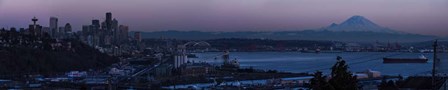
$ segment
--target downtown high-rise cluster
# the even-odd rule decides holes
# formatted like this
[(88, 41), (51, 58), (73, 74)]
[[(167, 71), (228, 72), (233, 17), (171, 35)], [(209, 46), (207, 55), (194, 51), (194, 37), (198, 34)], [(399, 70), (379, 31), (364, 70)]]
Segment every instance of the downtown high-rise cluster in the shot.
[(50, 20), (49, 27), (44, 27), (43, 30), (47, 33), (54, 38), (68, 38), (67, 36), (71, 35), (68, 33), (72, 33), (71, 25), (68, 23), (67, 22), (64, 26), (63, 24), (64, 27), (58, 27), (58, 18), (56, 17), (50, 17)]
[[(68, 23), (62, 25), (61, 26), (58, 17), (51, 16), (49, 20), (49, 26), (42, 26), (37, 23), (39, 19), (35, 17), (31, 18), (32, 24), (31, 23), (28, 28), (21, 28), (17, 29), (13, 27), (9, 29), (11, 31), (16, 31), (22, 34), (34, 36), (38, 38), (43, 37), (49, 37), (56, 40), (56, 41), (60, 41), (64, 39), (76, 39), (81, 41), (90, 46), (95, 48), (104, 53), (108, 53), (110, 55), (119, 55), (132, 52), (134, 50), (141, 49), (142, 47), (140, 42), (142, 38), (140, 32), (135, 32), (133, 39), (128, 35), (129, 31), (129, 26), (125, 25), (119, 25), (118, 20), (112, 17), (112, 13), (108, 12), (107, 11), (105, 20), (99, 21), (101, 20), (95, 19), (91, 20), (91, 24), (87, 25), (82, 25), (82, 31), (72, 31), (72, 24)], [(4, 28), (0, 30), (7, 30)]]
[(88, 45), (93, 46), (107, 47), (112, 46), (119, 46), (119, 45), (127, 42), (128, 40), (128, 35), (129, 27), (125, 25), (120, 25), (118, 24), (118, 20), (114, 18), (112, 18), (112, 13), (108, 12), (107, 14), (106, 12), (106, 18), (104, 21), (100, 22), (100, 20), (96, 19), (92, 20), (90, 25), (83, 25), (82, 28), (81, 35), (80, 39), (86, 42)]

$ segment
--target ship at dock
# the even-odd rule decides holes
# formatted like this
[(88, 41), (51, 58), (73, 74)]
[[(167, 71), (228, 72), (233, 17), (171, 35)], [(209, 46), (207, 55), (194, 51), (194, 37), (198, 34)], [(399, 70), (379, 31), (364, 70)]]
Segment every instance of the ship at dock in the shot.
[(223, 55), (222, 54), (223, 61), (224, 59), (223, 63), (222, 68), (234, 69), (238, 69), (240, 66), (239, 62), (238, 61), (237, 59), (236, 61), (236, 57), (234, 60), (230, 60), (230, 58), (229, 51), (225, 51)]
[(423, 55), (421, 55), (417, 58), (391, 58), (387, 57), (383, 58), (383, 63), (427, 63), (428, 59), (429, 58), (427, 58)]

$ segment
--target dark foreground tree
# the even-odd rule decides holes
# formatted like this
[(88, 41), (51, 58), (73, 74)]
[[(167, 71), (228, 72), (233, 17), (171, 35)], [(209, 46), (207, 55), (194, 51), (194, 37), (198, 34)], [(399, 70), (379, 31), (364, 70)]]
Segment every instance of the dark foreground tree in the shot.
[[(347, 69), (349, 68), (345, 61), (340, 57), (338, 55), (336, 65), (335, 63), (331, 69), (332, 70), (331, 74), (331, 78), (328, 82), (331, 87), (332, 87), (331, 89), (327, 89), (328, 87), (324, 85), (320, 85), (322, 84), (317, 82), (319, 82), (326, 83), (325, 78), (321, 78), (323, 77), (321, 73), (321, 72), (318, 71), (314, 76), (314, 77), (311, 81), (311, 88), (315, 90), (356, 90), (358, 89), (357, 80), (356, 76), (352, 76), (354, 75)], [(324, 80), (319, 80), (322, 79)], [(315, 80), (314, 82), (312, 81)]]
[(322, 72), (318, 71), (312, 75), (315, 77), (310, 80), (311, 86), (310, 85), (311, 89), (316, 90), (334, 90), (333, 86), (329, 83), (328, 83), (326, 79), (327, 77), (322, 75)]
[(379, 86), (378, 84), (378, 90), (399, 90), (399, 89), (395, 83), (395, 82), (391, 80), (387, 81), (388, 80), (383, 79), (381, 83), (380, 84)]
[(355, 76), (347, 69), (349, 68), (345, 61), (339, 56), (338, 55), (336, 64), (332, 67), (331, 78), (329, 81), (330, 84), (333, 85), (336, 90), (356, 90), (358, 89), (357, 80), (356, 76)]

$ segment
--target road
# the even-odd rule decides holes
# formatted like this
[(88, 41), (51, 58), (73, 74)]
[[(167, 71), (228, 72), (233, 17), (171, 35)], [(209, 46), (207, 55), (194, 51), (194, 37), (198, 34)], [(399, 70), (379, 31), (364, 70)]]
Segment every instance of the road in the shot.
[(162, 64), (166, 62), (167, 61), (169, 61), (167, 59), (163, 59), (162, 62), (159, 62), (153, 66), (151, 65), (140, 71), (139, 71), (136, 73), (130, 76), (133, 77), (139, 76), (145, 73), (149, 72), (158, 67)]

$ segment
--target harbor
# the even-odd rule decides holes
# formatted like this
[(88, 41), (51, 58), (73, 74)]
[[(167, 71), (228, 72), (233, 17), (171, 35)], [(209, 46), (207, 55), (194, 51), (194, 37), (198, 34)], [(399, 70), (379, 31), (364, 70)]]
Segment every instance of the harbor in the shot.
[[(369, 69), (373, 70), (378, 71), (385, 75), (404, 75), (408, 76), (422, 74), (426, 72), (431, 72), (432, 60), (429, 60), (425, 63), (405, 63), (401, 64), (399, 63), (383, 64), (383, 57), (409, 58), (417, 58), (421, 55), (425, 55), (427, 59), (428, 58), (432, 58), (432, 53), (425, 53), (393, 52), (354, 52), (332, 53), (318, 53), (320, 54), (312, 53), (290, 52), (232, 52), (232, 58), (237, 58), (239, 61), (242, 68), (247, 68), (252, 67), (258, 69), (271, 70), (269, 69), (276, 70), (285, 72), (304, 73), (309, 73), (314, 72), (317, 70), (323, 71), (325, 73), (329, 73), (331, 67), (336, 61), (336, 57), (339, 56), (343, 57), (349, 64), (351, 71), (355, 72), (360, 71), (364, 71)], [(217, 65), (221, 63), (221, 61), (212, 59), (206, 59), (212, 57), (221, 52), (208, 52), (206, 53), (201, 53), (195, 54), (200, 58), (192, 58), (192, 60), (199, 61), (204, 61), (213, 64)]]

